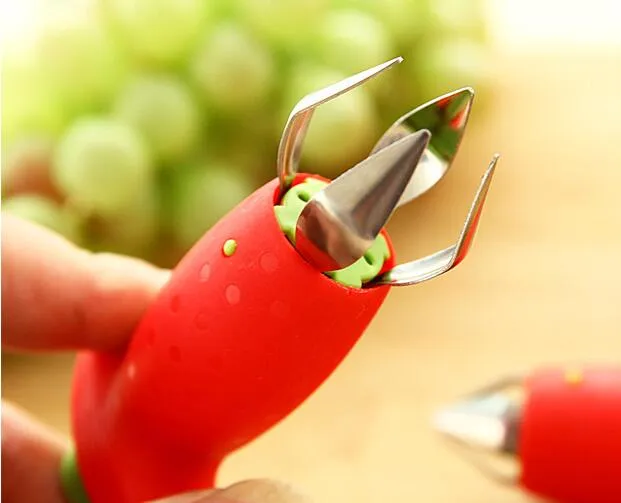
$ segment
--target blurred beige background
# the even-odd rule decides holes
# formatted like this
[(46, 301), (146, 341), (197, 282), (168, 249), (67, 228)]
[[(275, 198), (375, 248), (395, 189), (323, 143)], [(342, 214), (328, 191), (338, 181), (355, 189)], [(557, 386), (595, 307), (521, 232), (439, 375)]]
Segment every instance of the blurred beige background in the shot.
[[(599, 362), (621, 359), (621, 197), (621, 46), (610, 43), (556, 43), (520, 48), (510, 43), (499, 44), (493, 67), (497, 82), (494, 101), (486, 108), (473, 110), (473, 127), (468, 130), (454, 170), (437, 188), (398, 213), (389, 226), (401, 261), (444, 247), (456, 237), (480, 177), (495, 151), (502, 154), (472, 254), (458, 269), (431, 283), (394, 290), (363, 339), (329, 381), (285, 422), (225, 462), (220, 478), (222, 485), (248, 477), (274, 477), (296, 484), (319, 503), (395, 501), (447, 503), (505, 503), (534, 501), (521, 493), (493, 485), (430, 431), (430, 417), (437, 406), (506, 373), (552, 363)], [(19, 403), (63, 431), (68, 432), (68, 388), (71, 370), (71, 356), (3, 358), (3, 396)]]

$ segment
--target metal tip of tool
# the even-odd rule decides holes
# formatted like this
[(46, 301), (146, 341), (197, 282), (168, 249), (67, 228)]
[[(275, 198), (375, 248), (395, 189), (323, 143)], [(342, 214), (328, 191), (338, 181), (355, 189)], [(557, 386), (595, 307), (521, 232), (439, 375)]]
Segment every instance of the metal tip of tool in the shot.
[(443, 178), (451, 167), (459, 149), (471, 111), (475, 93), (471, 87), (464, 87), (436, 98), (418, 107), (399, 118), (384, 134), (373, 148), (372, 152), (376, 152), (405, 136), (421, 129), (429, 130), (432, 135), (429, 145), (414, 175), (399, 204), (401, 207), (429, 190)]
[(443, 408), (435, 413), (432, 423), (434, 430), (460, 449), (463, 454), (469, 456), (476, 466), (490, 476), (505, 482), (513, 483), (519, 471), (517, 456), (519, 440), (521, 411), (524, 399), (522, 386), (520, 381), (507, 382), (503, 381), (494, 388), (490, 388), (486, 391), (480, 391), (468, 397)]
[(455, 248), (449, 269), (455, 267), (464, 260), (472, 245), (476, 233), (478, 229), (480, 218), (483, 208), (500, 155), (496, 153), (483, 176), (480, 184), (457, 242)]
[(442, 409), (433, 416), (433, 425), (435, 430), (449, 438), (482, 449), (503, 450), (507, 442), (507, 427), (505, 419), (511, 406), (510, 399), (497, 394), (488, 396), (478, 397), (453, 404)]
[(281, 196), (290, 185), (297, 174), (302, 145), (315, 108), (349, 91), (404, 60), (402, 57), (396, 57), (386, 62), (356, 74), (324, 88), (311, 93), (300, 99), (293, 109), (287, 121), (280, 141), (277, 158), (277, 172), (280, 184), (280, 190)]
[(327, 87), (313, 92), (303, 97), (295, 106), (292, 112), (294, 114), (312, 109), (347, 92), (379, 74), (385, 70), (403, 61), (403, 57), (397, 57), (388, 61), (366, 70), (357, 73)]
[(405, 137), (364, 160), (340, 176), (319, 192), (306, 204), (297, 222), (295, 244), (297, 250), (304, 258), (322, 272), (337, 270), (351, 265), (366, 253), (394, 211), (430, 139), (430, 133), (424, 130)]
[(404, 286), (416, 284), (432, 279), (451, 270), (464, 260), (470, 249), (478, 227), (484, 204), (499, 157), (496, 153), (484, 174), (481, 181), (457, 241), (454, 245), (428, 256), (403, 264), (396, 266), (366, 285), (371, 288), (383, 285), (398, 286)]

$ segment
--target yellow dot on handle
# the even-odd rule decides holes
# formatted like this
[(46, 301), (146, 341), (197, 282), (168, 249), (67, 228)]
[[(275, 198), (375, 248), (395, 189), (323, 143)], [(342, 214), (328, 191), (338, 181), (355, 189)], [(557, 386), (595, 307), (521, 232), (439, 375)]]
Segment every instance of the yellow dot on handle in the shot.
[(226, 240), (223, 246), (223, 251), (224, 255), (228, 257), (232, 256), (235, 252), (237, 247), (237, 242), (233, 239), (229, 239), (227, 240)]
[(578, 385), (582, 383), (584, 379), (583, 372), (579, 369), (572, 369), (566, 371), (565, 376), (565, 381), (569, 384), (574, 385)]

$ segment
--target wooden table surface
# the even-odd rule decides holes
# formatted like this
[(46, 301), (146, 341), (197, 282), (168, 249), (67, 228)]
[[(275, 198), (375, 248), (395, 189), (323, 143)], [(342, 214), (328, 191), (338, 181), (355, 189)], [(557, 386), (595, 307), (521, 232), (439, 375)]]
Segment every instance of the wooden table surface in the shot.
[[(401, 261), (444, 247), (456, 237), (479, 178), (495, 151), (502, 154), (472, 255), (454, 272), (427, 284), (394, 290), (362, 340), (335, 374), (315, 395), (279, 426), (229, 459), (221, 472), (222, 485), (247, 477), (276, 477), (300, 486), (318, 503), (397, 501), (445, 503), (510, 503), (535, 501), (515, 491), (495, 486), (430, 431), (430, 416), (439, 405), (511, 371), (527, 370), (540, 364), (621, 361), (621, 53), (602, 54), (573, 52), (563, 55), (501, 56), (494, 66), (496, 82), (493, 106), (476, 108), (454, 171), (436, 189), (397, 214), (390, 226)], [(70, 357), (6, 361), (3, 370), (3, 396), (17, 401), (66, 432)]]

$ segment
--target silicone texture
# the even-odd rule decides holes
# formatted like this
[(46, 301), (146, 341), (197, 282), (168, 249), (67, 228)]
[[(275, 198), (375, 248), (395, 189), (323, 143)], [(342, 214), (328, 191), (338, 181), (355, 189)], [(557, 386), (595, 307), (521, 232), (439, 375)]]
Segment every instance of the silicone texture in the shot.
[(523, 412), (519, 453), (522, 464), (521, 484), (527, 489), (546, 498), (564, 503), (618, 503), (621, 499), (621, 367), (612, 366), (572, 371), (546, 369), (532, 375), (526, 383), (526, 400)]
[[(359, 288), (365, 283), (375, 278), (379, 272), (383, 270), (385, 262), (390, 256), (390, 251), (384, 235), (379, 234), (372, 245), (362, 257), (349, 266), (339, 270), (325, 273), (334, 280), (344, 285)], [(274, 208), (275, 214), (281, 228), (291, 242), (295, 244), (295, 234), (297, 221), (304, 208), (311, 198), (329, 183), (313, 178), (308, 178), (301, 183), (294, 186), (285, 194), (281, 203)]]
[[(304, 401), (330, 376), (365, 330), (387, 296), (390, 287), (360, 289), (345, 287), (317, 271), (302, 259), (280, 229), (274, 214), (278, 181), (273, 179), (242, 202), (206, 233), (177, 266), (168, 284), (145, 314), (124, 354), (82, 353), (78, 356), (73, 383), (72, 424), (79, 470), (92, 503), (137, 503), (193, 490), (213, 487), (217, 469), (225, 457), (281, 421)], [(223, 254), (223, 244), (232, 238), (238, 244), (233, 256)], [(384, 234), (391, 254), (384, 267), (393, 267), (394, 254), (388, 236)], [(297, 184), (310, 175), (298, 175)]]

